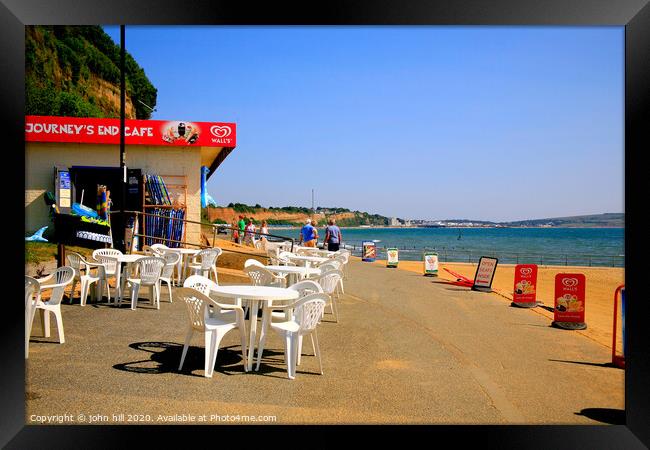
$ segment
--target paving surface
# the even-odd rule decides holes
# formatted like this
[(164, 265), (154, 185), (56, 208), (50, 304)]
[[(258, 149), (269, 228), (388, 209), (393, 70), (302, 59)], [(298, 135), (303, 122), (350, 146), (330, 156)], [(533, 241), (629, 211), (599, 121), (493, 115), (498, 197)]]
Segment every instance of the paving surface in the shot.
[(212, 380), (203, 376), (203, 335), (195, 334), (182, 371), (177, 371), (186, 329), (185, 306), (179, 302), (169, 303), (164, 293), (157, 311), (143, 299), (136, 311), (103, 303), (80, 306), (77, 299), (63, 307), (66, 343), (60, 346), (54, 322), (51, 338), (44, 338), (36, 316), (27, 364), (26, 423), (49, 419), (54, 423), (207, 423), (247, 423), (275, 418), (273, 423), (312, 423), (585, 424), (617, 423), (617, 411), (624, 409), (624, 371), (607, 366), (610, 356), (608, 348), (574, 332), (551, 328), (549, 319), (528, 310), (509, 307), (509, 302), (498, 295), (474, 292), (413, 273), (351, 260), (345, 291), (339, 302), (339, 324), (328, 313), (318, 329), (325, 375), (320, 375), (310, 344), (306, 341), (295, 381), (287, 379), (281, 338), (271, 332), (259, 372), (244, 373), (238, 331), (232, 331), (223, 339)]

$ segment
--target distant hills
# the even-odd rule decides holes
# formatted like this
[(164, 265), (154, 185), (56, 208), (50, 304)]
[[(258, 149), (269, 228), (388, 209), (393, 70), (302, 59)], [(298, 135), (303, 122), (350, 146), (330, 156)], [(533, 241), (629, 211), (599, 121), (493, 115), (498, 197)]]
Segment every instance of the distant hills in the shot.
[(578, 227), (588, 228), (625, 227), (625, 213), (602, 213), (604, 214), (560, 217), (517, 221), (498, 222), (463, 219), (451, 219), (435, 221), (413, 221), (414, 225), (427, 226), (440, 226), (493, 227)]

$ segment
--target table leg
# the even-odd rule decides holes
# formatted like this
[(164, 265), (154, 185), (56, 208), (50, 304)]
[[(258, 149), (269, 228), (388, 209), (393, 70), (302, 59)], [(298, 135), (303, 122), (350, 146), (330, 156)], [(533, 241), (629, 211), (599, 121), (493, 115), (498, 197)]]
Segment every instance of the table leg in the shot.
[(249, 300), (249, 313), (250, 339), (248, 351), (248, 359), (247, 363), (248, 367), (248, 371), (252, 371), (252, 365), (253, 357), (255, 350), (256, 331), (257, 325), (257, 316), (259, 308), (259, 302), (256, 300)]

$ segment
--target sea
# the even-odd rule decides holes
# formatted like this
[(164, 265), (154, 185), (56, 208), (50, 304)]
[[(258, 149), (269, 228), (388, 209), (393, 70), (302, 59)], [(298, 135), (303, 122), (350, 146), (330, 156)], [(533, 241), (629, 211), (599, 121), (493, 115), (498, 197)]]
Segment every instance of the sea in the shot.
[[(424, 251), (436, 251), (441, 262), (465, 262), (476, 263), (481, 256), (497, 257), (502, 264), (528, 264), (551, 265), (620, 267), (625, 265), (624, 246), (624, 228), (441, 228), (348, 228), (342, 227), (344, 247), (350, 249), (355, 256), (361, 256), (362, 241), (375, 241), (378, 259), (386, 259), (386, 248), (398, 248), (400, 260), (422, 261)], [(299, 239), (299, 228), (270, 228), (269, 233)], [(319, 227), (321, 241), (324, 236), (324, 231)]]

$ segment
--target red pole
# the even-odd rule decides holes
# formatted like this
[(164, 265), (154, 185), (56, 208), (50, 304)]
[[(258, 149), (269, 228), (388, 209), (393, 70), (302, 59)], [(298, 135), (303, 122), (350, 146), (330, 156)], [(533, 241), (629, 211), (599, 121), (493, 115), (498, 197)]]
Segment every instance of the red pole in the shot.
[(624, 355), (620, 357), (616, 355), (616, 346), (617, 328), (618, 306), (618, 302), (619, 292), (626, 286), (623, 284), (618, 287), (615, 291), (614, 296), (614, 306), (613, 329), (612, 354), (612, 364), (620, 368), (624, 368), (625, 364), (625, 360)]

